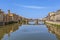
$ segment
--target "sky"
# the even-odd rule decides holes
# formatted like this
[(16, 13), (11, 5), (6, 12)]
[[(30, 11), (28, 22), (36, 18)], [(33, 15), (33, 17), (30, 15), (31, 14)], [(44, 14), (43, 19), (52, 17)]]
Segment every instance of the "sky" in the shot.
[(39, 18), (43, 18), (47, 16), (49, 12), (51, 12), (56, 11), (60, 9), (60, 0), (0, 0), (0, 9), (2, 9), (6, 14), (7, 12), (7, 10), (11, 10), (11, 12), (16, 14), (20, 16), (22, 16), (26, 18), (32, 18), (36, 19)]

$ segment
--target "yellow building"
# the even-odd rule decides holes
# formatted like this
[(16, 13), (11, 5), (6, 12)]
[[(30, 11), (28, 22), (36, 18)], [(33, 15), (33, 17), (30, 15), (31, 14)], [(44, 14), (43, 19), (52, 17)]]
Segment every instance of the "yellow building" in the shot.
[(18, 22), (19, 16), (15, 14), (10, 12), (10, 10), (8, 10), (9, 22), (13, 22), (11, 21), (16, 22)]

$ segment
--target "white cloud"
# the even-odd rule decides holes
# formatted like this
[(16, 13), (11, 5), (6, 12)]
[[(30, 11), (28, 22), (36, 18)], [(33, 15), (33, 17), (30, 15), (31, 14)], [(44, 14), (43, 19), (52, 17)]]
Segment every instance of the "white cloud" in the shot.
[(23, 5), (15, 4), (16, 6), (28, 8), (35, 9), (43, 9), (47, 7), (39, 6), (33, 6)]
[(46, 7), (34, 6), (23, 6), (21, 7), (30, 8), (37, 9), (41, 9), (46, 8)]

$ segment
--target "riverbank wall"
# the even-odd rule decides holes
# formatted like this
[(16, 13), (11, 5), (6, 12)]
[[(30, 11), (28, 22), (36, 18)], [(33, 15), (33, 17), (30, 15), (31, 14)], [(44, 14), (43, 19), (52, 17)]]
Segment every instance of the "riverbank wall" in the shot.
[(60, 22), (56, 22), (50, 21), (45, 21), (45, 23), (55, 25), (60, 25)]

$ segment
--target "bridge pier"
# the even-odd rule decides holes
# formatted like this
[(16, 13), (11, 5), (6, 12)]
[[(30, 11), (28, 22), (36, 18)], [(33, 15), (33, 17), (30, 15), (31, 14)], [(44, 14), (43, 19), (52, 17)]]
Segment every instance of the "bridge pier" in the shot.
[(37, 21), (36, 19), (35, 24), (38, 24), (38, 20)]
[(28, 20), (24, 20), (26, 21), (26, 24), (28, 24)]

